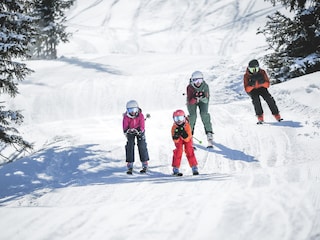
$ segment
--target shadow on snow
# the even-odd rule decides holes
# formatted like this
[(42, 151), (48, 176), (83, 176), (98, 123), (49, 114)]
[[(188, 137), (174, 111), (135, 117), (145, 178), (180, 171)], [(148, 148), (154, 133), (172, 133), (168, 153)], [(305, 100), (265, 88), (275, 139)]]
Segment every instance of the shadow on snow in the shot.
[(73, 186), (128, 183), (143, 182), (158, 183), (167, 183), (175, 181), (185, 181), (190, 182), (207, 180), (212, 179), (222, 180), (229, 177), (228, 175), (212, 174), (205, 174), (197, 176), (189, 176), (177, 177), (157, 171), (162, 166), (150, 166), (150, 172), (146, 174), (141, 174), (138, 172), (131, 176), (125, 173), (126, 168), (123, 159), (114, 159), (108, 156), (113, 152), (102, 150), (94, 150), (100, 147), (96, 144), (90, 144), (73, 147), (64, 147), (54, 146), (40, 151), (28, 157), (23, 158), (0, 168), (0, 205), (20, 198), (29, 194), (40, 196), (55, 189)]
[(216, 142), (214, 144), (214, 148), (210, 149), (198, 144), (195, 144), (196, 147), (203, 150), (214, 153), (219, 154), (226, 158), (226, 159), (243, 161), (248, 162), (257, 162), (259, 161), (255, 159), (255, 157), (244, 153), (244, 152), (237, 150), (229, 148), (223, 145)]
[(303, 127), (301, 123), (302, 122), (298, 122), (289, 120), (284, 120), (280, 122), (272, 122), (268, 123), (268, 124), (276, 126), (282, 126), (295, 128), (299, 128)]
[(97, 71), (104, 72), (111, 74), (118, 75), (122, 75), (124, 74), (120, 71), (115, 69), (110, 66), (92, 62), (84, 61), (80, 59), (76, 58), (73, 57), (73, 58), (62, 57), (57, 60), (61, 61), (66, 62), (66, 63), (78, 66), (82, 68), (92, 69)]

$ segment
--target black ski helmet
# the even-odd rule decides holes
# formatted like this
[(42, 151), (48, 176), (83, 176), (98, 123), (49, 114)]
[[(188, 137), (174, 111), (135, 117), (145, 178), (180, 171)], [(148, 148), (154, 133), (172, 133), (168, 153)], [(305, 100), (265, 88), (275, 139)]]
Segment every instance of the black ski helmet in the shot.
[(252, 68), (255, 67), (259, 67), (259, 63), (258, 60), (254, 59), (250, 61), (248, 65), (248, 67)]

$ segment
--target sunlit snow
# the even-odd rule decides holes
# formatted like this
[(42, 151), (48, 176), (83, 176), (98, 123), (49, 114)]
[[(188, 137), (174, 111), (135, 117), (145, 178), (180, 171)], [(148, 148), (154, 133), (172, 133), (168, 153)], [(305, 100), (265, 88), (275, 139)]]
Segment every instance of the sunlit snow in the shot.
[[(36, 144), (33, 153), (0, 168), (0, 240), (104, 239), (177, 240), (193, 239), (264, 240), (320, 240), (320, 80), (320, 72), (293, 79), (284, 83), (271, 86), (269, 90), (274, 97), (284, 119), (281, 123), (276, 122), (263, 101), (267, 125), (257, 125), (251, 100), (243, 90), (242, 78), (248, 62), (253, 58), (260, 59), (266, 53), (264, 36), (256, 34), (257, 28), (265, 25), (267, 15), (282, 8), (260, 0), (216, 0), (212, 1), (192, 0), (138, 0), (98, 1), (78, 0), (68, 13), (68, 31), (73, 33), (70, 42), (59, 46), (59, 58), (54, 61), (27, 61), (28, 67), (36, 71), (19, 85), (20, 94), (8, 103), (12, 109), (21, 109), (26, 121), (19, 129), (25, 139)], [(194, 135), (202, 144), (196, 142), (200, 176), (193, 176), (184, 156), (181, 169), (185, 176), (179, 178), (171, 176), (171, 165), (173, 145), (170, 134), (173, 110), (186, 109), (184, 95), (191, 73), (196, 70), (203, 72), (211, 91), (210, 108), (214, 132), (214, 148), (210, 153), (206, 150), (204, 129), (199, 116)], [(150, 172), (144, 176), (137, 172), (141, 166), (137, 152), (134, 175), (128, 176), (125, 172), (125, 138), (122, 132), (122, 117), (126, 102), (135, 98), (144, 112), (152, 116), (146, 120), (146, 136), (150, 158)]]

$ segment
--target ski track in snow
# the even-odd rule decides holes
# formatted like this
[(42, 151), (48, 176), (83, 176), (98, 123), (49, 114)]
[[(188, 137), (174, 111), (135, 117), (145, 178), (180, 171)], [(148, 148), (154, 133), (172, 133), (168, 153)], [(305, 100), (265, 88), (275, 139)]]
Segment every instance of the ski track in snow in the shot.
[[(270, 91), (276, 100), (284, 121), (276, 123), (264, 101), (266, 125), (256, 125), (252, 104), (242, 87), (242, 78), (248, 59), (264, 54), (255, 31), (263, 23), (266, 15), (278, 9), (256, 0), (200, 1), (131, 1), (127, 0), (93, 1), (77, 0), (69, 15), (68, 26), (74, 35), (69, 44), (61, 46), (62, 57), (54, 61), (32, 61), (27, 64), (37, 72), (19, 86), (21, 95), (8, 104), (24, 109), (25, 122), (21, 131), (36, 143), (32, 154), (0, 168), (0, 239), (160, 239), (247, 239), (320, 240), (320, 167), (319, 162), (320, 108), (314, 103), (319, 101), (319, 72), (270, 87)], [(196, 142), (200, 176), (193, 176), (184, 155), (181, 167), (184, 177), (171, 176), (171, 163), (174, 146), (170, 136), (173, 110), (180, 108), (186, 110), (184, 93), (190, 74), (195, 70), (202, 70), (210, 87), (211, 94), (209, 110), (211, 114), (214, 134), (214, 148), (208, 151), (202, 123), (198, 115), (194, 136), (204, 143)], [(151, 118), (146, 120), (146, 135), (150, 158), (150, 172), (144, 175), (139, 173), (140, 165), (137, 151), (133, 176), (126, 175), (124, 144), (121, 123), (126, 101), (136, 98), (145, 113), (151, 113)]]

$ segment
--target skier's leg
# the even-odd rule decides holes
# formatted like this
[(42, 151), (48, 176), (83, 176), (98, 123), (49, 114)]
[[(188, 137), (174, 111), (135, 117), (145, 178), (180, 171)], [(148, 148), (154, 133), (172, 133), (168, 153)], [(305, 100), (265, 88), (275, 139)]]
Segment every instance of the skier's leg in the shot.
[(139, 154), (140, 160), (142, 162), (143, 168), (147, 168), (148, 164), (149, 156), (148, 152), (147, 145), (145, 137), (145, 133), (141, 133), (141, 135), (137, 137), (137, 142)]
[(211, 117), (209, 112), (208, 111), (208, 103), (199, 102), (199, 106), (201, 119), (204, 126), (205, 131), (206, 135), (208, 133), (213, 133), (212, 128)]
[(187, 106), (189, 114), (189, 120), (192, 132), (192, 134), (194, 133), (194, 129), (197, 117), (197, 105), (195, 104), (187, 104)]
[(195, 156), (194, 151), (192, 144), (192, 141), (189, 141), (184, 143), (186, 156), (190, 167), (192, 168), (192, 171), (193, 175), (197, 175), (199, 174), (198, 167), (198, 163)]
[(261, 91), (261, 95), (263, 98), (267, 103), (269, 107), (269, 108), (273, 115), (275, 115), (279, 114), (279, 112), (278, 108), (274, 99), (267, 89), (266, 88), (262, 88)]
[(255, 113), (258, 116), (263, 116), (263, 111), (260, 99), (260, 97), (258, 89), (255, 89), (251, 91), (250, 94), (249, 94), (252, 100), (252, 103), (254, 107)]
[(135, 140), (135, 136), (133, 135), (128, 134), (127, 137), (127, 142), (125, 147), (126, 153), (126, 160), (128, 168), (132, 168), (134, 160), (134, 152)]
[(173, 150), (172, 167), (175, 168), (179, 169), (181, 162), (182, 155), (183, 151), (183, 141), (181, 139), (177, 142), (175, 142), (175, 146), (176, 148), (177, 149)]
[(185, 151), (188, 162), (190, 166), (190, 167), (197, 166), (198, 164), (198, 163), (195, 156), (193, 146), (192, 141), (188, 141), (190, 142), (184, 142)]

